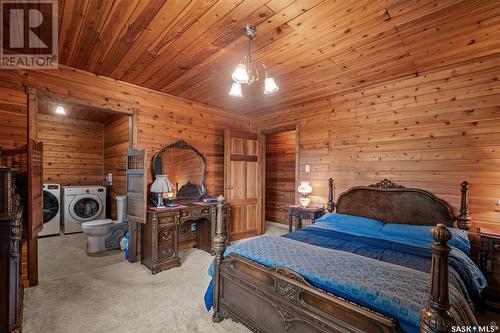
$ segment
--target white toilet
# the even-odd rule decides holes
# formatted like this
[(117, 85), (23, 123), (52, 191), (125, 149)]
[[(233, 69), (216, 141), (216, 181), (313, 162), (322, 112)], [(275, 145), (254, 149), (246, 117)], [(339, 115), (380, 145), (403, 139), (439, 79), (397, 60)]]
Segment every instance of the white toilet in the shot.
[(120, 241), (124, 236), (127, 230), (126, 213), (126, 196), (116, 196), (117, 217), (116, 221), (110, 219), (96, 220), (82, 223), (82, 231), (88, 236), (87, 245), (87, 253), (93, 253), (120, 248)]

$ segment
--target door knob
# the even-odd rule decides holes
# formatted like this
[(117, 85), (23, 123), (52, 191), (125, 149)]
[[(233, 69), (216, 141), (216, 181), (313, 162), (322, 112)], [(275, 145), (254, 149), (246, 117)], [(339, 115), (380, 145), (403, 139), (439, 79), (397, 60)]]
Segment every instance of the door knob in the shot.
[(226, 187), (225, 188), (229, 190), (233, 189), (234, 188), (230, 185), (226, 185)]

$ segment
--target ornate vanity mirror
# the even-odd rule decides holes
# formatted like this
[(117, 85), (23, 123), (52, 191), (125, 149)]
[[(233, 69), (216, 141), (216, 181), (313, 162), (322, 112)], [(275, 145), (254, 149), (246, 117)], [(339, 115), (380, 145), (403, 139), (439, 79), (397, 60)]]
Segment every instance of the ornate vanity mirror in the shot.
[(172, 200), (197, 200), (203, 197), (206, 192), (205, 184), (206, 168), (206, 160), (202, 154), (183, 140), (180, 140), (172, 144), (166, 146), (153, 156), (151, 168), (154, 181), (156, 175), (167, 175), (169, 180), (173, 186), (173, 191)]

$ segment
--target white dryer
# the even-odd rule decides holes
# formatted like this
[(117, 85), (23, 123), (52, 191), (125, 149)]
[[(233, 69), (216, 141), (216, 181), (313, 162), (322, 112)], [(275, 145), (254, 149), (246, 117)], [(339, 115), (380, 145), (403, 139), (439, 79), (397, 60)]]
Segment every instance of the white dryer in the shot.
[(61, 188), (59, 184), (43, 184), (43, 229), (38, 234), (38, 236), (58, 235), (60, 233), (61, 215)]
[(105, 219), (106, 209), (106, 188), (102, 186), (66, 186), (64, 189), (64, 231), (63, 229), (64, 234), (80, 232), (82, 231), (81, 223), (97, 220)]

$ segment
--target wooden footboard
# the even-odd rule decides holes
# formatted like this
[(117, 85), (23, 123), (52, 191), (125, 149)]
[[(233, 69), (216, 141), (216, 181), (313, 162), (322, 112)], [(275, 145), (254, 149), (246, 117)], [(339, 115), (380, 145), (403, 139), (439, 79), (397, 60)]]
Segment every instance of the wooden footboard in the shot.
[(255, 332), (400, 332), (397, 322), (390, 318), (315, 288), (305, 281), (301, 276), (286, 268), (274, 267), (270, 269), (235, 254), (231, 254), (223, 260), (220, 271), (221, 277), (219, 295), (220, 299), (219, 308), (221, 318), (231, 318), (240, 322)]
[[(302, 276), (286, 268), (280, 267), (269, 268), (235, 254), (231, 254), (225, 258), (223, 256), (226, 246), (222, 211), (224, 198), (219, 198), (216, 234), (214, 241), (215, 260), (214, 271), (213, 322), (219, 322), (226, 318), (230, 318), (243, 324), (254, 332), (284, 333), (303, 332), (400, 332), (401, 330), (396, 320), (311, 286)], [(451, 250), (447, 243), (451, 237), (451, 233), (444, 224), (439, 224), (431, 230), (434, 241), (432, 245), (432, 260), (429, 298), (422, 310), (420, 331), (428, 333), (450, 332), (454, 322), (449, 314), (448, 265), (448, 254)]]

